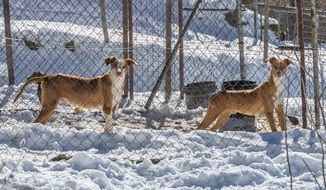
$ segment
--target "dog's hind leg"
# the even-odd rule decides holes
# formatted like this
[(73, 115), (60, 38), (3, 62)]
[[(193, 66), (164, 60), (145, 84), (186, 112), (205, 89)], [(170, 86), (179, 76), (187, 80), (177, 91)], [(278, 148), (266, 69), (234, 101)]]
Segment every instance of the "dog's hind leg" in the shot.
[(283, 104), (280, 104), (276, 106), (275, 110), (278, 118), (279, 124), (282, 130), (285, 131), (287, 130), (285, 116), (284, 112), (284, 108)]
[(217, 107), (209, 103), (207, 110), (207, 113), (206, 113), (204, 118), (200, 124), (198, 128), (198, 129), (202, 129), (203, 130), (208, 128), (210, 124), (211, 125), (214, 122), (221, 112), (222, 111), (217, 110)]
[(274, 115), (273, 117), (273, 112), (265, 112), (265, 115), (267, 119), (270, 126), (272, 132), (273, 132), (277, 131), (275, 124)]
[(113, 119), (112, 114), (113, 113), (109, 114), (104, 113), (105, 121), (105, 127), (104, 131), (107, 133), (112, 133), (113, 131)]
[(48, 120), (51, 115), (52, 115), (56, 108), (57, 107), (58, 101), (57, 100), (55, 101), (47, 102), (47, 104), (43, 104), (42, 107), (41, 111), (40, 111), (39, 115), (35, 121), (33, 122), (45, 124)]
[(229, 118), (231, 114), (231, 113), (232, 112), (226, 111), (222, 113), (218, 116), (218, 118), (215, 123), (213, 127), (210, 130), (215, 132), (216, 131), (222, 127), (227, 121)]

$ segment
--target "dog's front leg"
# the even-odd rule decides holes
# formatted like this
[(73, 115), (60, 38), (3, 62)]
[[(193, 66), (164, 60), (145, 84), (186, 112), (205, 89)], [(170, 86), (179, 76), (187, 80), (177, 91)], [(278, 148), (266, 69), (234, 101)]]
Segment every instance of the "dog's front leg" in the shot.
[(104, 101), (104, 103), (102, 109), (105, 119), (105, 129), (104, 131), (108, 133), (112, 133), (113, 129), (113, 124), (112, 119), (113, 121), (112, 104), (112, 98), (113, 100), (112, 91), (112, 83), (108, 81), (109, 79), (106, 77), (105, 77), (101, 79), (102, 81), (105, 85), (102, 86), (102, 93)]
[(275, 109), (278, 119), (280, 126), (283, 131), (286, 131), (287, 130), (285, 116), (284, 112), (284, 108), (283, 104), (278, 104), (280, 105), (277, 105)]
[(108, 133), (112, 133), (113, 129), (113, 124), (112, 119), (113, 121), (113, 115), (111, 106), (108, 106), (104, 105), (102, 109), (105, 119), (105, 127), (104, 131)]
[(104, 113), (105, 119), (105, 127), (104, 131), (107, 133), (112, 133), (113, 131), (113, 121), (112, 123), (113, 119), (112, 114), (113, 113), (109, 114)]
[(272, 131), (273, 132), (277, 131), (275, 124), (274, 115), (273, 117), (273, 112), (265, 112), (265, 115), (267, 119), (269, 124)]

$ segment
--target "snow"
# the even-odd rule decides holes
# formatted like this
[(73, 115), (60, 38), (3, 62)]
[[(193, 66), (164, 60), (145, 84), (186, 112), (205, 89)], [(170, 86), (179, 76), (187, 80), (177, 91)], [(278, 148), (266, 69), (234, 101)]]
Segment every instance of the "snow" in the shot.
[[(144, 129), (139, 131), (132, 129), (119, 128), (119, 132), (112, 136), (102, 132), (90, 131), (78, 131), (67, 128), (50, 129), (36, 124), (27, 124), (23, 126), (18, 125), (3, 126), (0, 130), (1, 135), (5, 133), (15, 139), (2, 140), (1, 145), (2, 152), (1, 157), (1, 183), (6, 188), (40, 188), (45, 189), (49, 188), (58, 189), (66, 187), (92, 189), (164, 188), (178, 188), (187, 189), (198, 188), (227, 189), (264, 188), (268, 187), (275, 188), (289, 188), (289, 174), (285, 151), (284, 136), (282, 132), (261, 134), (245, 132), (233, 132), (215, 133), (204, 131), (193, 131), (187, 134), (172, 130), (156, 130)], [(321, 159), (321, 147), (314, 131), (299, 129), (294, 129), (288, 132), (289, 150), (292, 173), (294, 180), (293, 187), (317, 189), (317, 185), (302, 160), (306, 161), (319, 182), (322, 183)], [(51, 158), (59, 154), (72, 156), (69, 160), (50, 161)], [(81, 139), (78, 147), (64, 145), (68, 138), (71, 143)], [(84, 143), (81, 133), (85, 135), (92, 143)], [(51, 131), (51, 137), (37, 131)], [(58, 145), (58, 149), (52, 149), (55, 141)], [(42, 139), (40, 143), (34, 143), (35, 139)], [(325, 136), (325, 132), (321, 132), (321, 136)], [(36, 144), (45, 144), (40, 147)], [(299, 138), (294, 134), (300, 134)], [(115, 144), (109, 148), (111, 143)]]
[[(196, 130), (206, 110), (200, 107), (189, 111), (179, 96), (177, 79), (173, 84), (174, 91), (170, 103), (164, 103), (164, 92), (159, 91), (153, 102), (149, 112), (145, 112), (143, 107), (163, 66), (165, 46), (164, 31), (165, 26), (164, 13), (165, 4), (158, 0), (134, 1), (134, 57), (140, 66), (135, 68), (135, 100), (124, 100), (116, 114), (114, 124), (115, 130), (113, 134), (104, 133), (103, 115), (97, 110), (87, 110), (82, 113), (76, 114), (73, 106), (61, 103), (47, 125), (32, 123), (36, 116), (40, 106), (36, 94), (37, 86), (30, 86), (16, 104), (11, 103), (23, 81), (35, 71), (50, 73), (60, 72), (89, 77), (101, 75), (109, 69), (103, 63), (103, 58), (109, 55), (122, 56), (121, 1), (117, 0), (107, 4), (110, 43), (103, 44), (102, 31), (96, 1), (54, 1), (47, 5), (44, 1), (18, 0), (11, 4), (13, 12), (11, 22), (14, 41), (15, 72), (18, 73), (15, 86), (7, 86), (7, 77), (6, 58), (3, 53), (0, 57), (0, 189), (178, 189), (290, 189), (290, 179), (285, 147), (285, 132), (271, 133), (265, 118), (256, 118), (257, 133), (241, 131), (228, 131), (217, 133)], [(239, 79), (239, 68), (237, 30), (226, 22), (223, 13), (200, 12), (187, 34), (184, 43), (186, 83), (210, 80), (221, 84), (221, 81)], [(320, 185), (323, 185), (322, 166), (322, 149), (316, 131), (302, 128), (301, 124), (294, 126), (288, 121), (288, 145), (294, 189), (319, 189), (313, 177), (303, 162), (305, 159)], [(259, 39), (255, 46), (253, 36), (253, 12), (247, 9), (243, 12), (243, 21), (248, 23), (244, 28), (246, 77), (259, 83), (267, 79), (269, 67), (261, 58), (262, 43)], [(298, 62), (294, 62), (285, 78), (285, 108), (287, 114), (300, 117), (302, 112), (300, 94), (300, 74)], [(236, 7), (236, 0), (208, 0), (203, 3), (204, 8), (224, 8), (232, 10)], [(296, 60), (295, 52), (283, 52), (275, 49), (280, 43), (271, 31), (270, 36), (270, 53), (286, 56)], [(36, 51), (31, 51), (21, 42), (22, 37), (39, 39), (43, 47)], [(312, 79), (308, 76), (307, 81), (308, 88), (307, 99), (309, 113), (313, 113), (314, 106), (312, 88)], [(321, 77), (326, 73), (324, 48), (320, 48)], [(76, 46), (76, 52), (67, 51), (62, 44), (74, 39)], [(178, 38), (177, 15), (173, 15), (173, 42)], [(174, 78), (178, 77), (177, 57), (172, 68)], [(185, 7), (192, 7), (196, 1), (192, 0), (185, 0)], [(0, 33), (3, 39), (4, 33), (3, 19), (0, 19)], [(307, 69), (310, 74), (312, 69), (311, 61), (307, 60)], [(309, 115), (309, 128), (313, 128), (313, 116)], [(319, 130), (320, 136), (326, 139), (325, 130)], [(65, 158), (58, 161), (53, 161), (59, 154)], [(326, 81), (321, 79), (321, 90), (325, 87)], [(326, 101), (324, 92), (322, 103), (324, 110)], [(0, 42), (0, 48), (5, 50), (5, 44)], [(185, 21), (191, 12), (185, 12)], [(277, 23), (277, 20), (271, 18), (270, 23)]]

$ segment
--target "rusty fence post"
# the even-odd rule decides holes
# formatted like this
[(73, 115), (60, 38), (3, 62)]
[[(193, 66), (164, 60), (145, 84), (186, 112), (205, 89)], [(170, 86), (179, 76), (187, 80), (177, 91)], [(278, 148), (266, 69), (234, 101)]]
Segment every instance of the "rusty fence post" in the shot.
[[(128, 16), (129, 29), (128, 33), (129, 37), (128, 45), (129, 51), (129, 58), (133, 59), (133, 11), (132, 0), (128, 0), (128, 11), (129, 9)], [(131, 67), (129, 69), (129, 93), (130, 99), (133, 99), (134, 97), (134, 69), (135, 68)]]
[[(128, 26), (129, 28), (128, 21), (128, 0), (122, 0), (122, 22), (123, 34), (122, 38), (123, 42), (123, 58), (128, 58), (129, 54), (128, 53), (129, 49), (128, 44)], [(123, 98), (129, 97), (128, 96), (128, 91), (129, 83), (127, 82), (125, 82), (124, 87), (124, 91)], [(127, 75), (125, 79), (125, 81), (128, 81), (129, 75)]]
[[(171, 56), (172, 38), (172, 12), (173, 4), (172, 0), (166, 0), (166, 31), (165, 38), (166, 42), (165, 55), (165, 61)], [(170, 100), (172, 92), (172, 70), (170, 66), (167, 71), (165, 77), (165, 100), (166, 102)]]

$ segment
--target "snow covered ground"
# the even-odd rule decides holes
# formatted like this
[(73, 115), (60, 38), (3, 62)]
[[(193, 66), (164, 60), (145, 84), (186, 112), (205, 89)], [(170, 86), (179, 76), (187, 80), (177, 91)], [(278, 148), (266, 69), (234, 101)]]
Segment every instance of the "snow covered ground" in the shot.
[[(0, 130), (1, 138), (1, 178), (0, 183), (4, 189), (148, 189), (170, 188), (189, 189), (289, 189), (290, 179), (286, 159), (284, 139), (284, 133), (263, 133), (235, 132), (213, 133), (205, 131), (193, 131), (189, 133), (184, 133), (173, 130), (152, 130), (148, 129), (138, 130), (119, 127), (118, 132), (113, 135), (104, 134), (100, 131), (88, 129), (80, 131), (64, 127), (55, 129), (37, 125), (24, 123), (14, 124), (10, 123), (6, 126), (2, 126)], [(307, 162), (310, 169), (322, 186), (321, 153), (321, 147), (314, 131), (299, 129), (295, 129), (288, 132), (289, 156), (295, 189), (319, 189), (303, 160)], [(50, 161), (60, 153), (69, 160)], [(321, 132), (321, 136), (325, 137), (325, 133)]]
[[(16, 0), (12, 5), (12, 31), (14, 39), (14, 55), (16, 79), (16, 86), (7, 87), (6, 58), (4, 53), (0, 55), (0, 189), (168, 189), (172, 188), (185, 189), (290, 189), (290, 179), (285, 151), (284, 132), (270, 133), (265, 118), (257, 118), (256, 125), (259, 132), (255, 133), (237, 131), (233, 132), (216, 133), (195, 130), (206, 111), (202, 108), (187, 110), (184, 101), (179, 98), (177, 58), (173, 64), (173, 96), (169, 104), (164, 104), (163, 92), (158, 93), (149, 112), (144, 113), (143, 107), (163, 66), (164, 60), (164, 12), (151, 10), (165, 10), (165, 5), (159, 0), (134, 1), (134, 58), (140, 65), (135, 68), (135, 99), (124, 103), (115, 116), (115, 134), (104, 134), (103, 129), (103, 118), (99, 110), (91, 110), (78, 114), (74, 114), (74, 107), (64, 104), (60, 105), (48, 124), (44, 125), (32, 123), (40, 106), (36, 96), (36, 86), (28, 88), (16, 105), (12, 104), (13, 97), (26, 78), (35, 71), (50, 73), (60, 72), (89, 77), (103, 74), (108, 69), (103, 63), (103, 58), (108, 55), (122, 56), (120, 0), (107, 3), (110, 44), (103, 43), (102, 31), (100, 23), (97, 1), (51, 1), (50, 5), (45, 5), (43, 0), (31, 1)], [(215, 14), (200, 12), (185, 38), (185, 79), (187, 83), (209, 80), (214, 81), (220, 86), (222, 81), (239, 79), (239, 68), (237, 30), (226, 22), (223, 13)], [(302, 129), (300, 124), (295, 126), (288, 122), (289, 129), (288, 138), (290, 161), (295, 189), (319, 189), (312, 175), (302, 160), (305, 160), (319, 183), (323, 186), (322, 169), (322, 150), (315, 131)], [(244, 13), (244, 20), (249, 22), (244, 28), (246, 77), (259, 83), (267, 79), (270, 66), (262, 61), (262, 45), (260, 41), (253, 47), (253, 12), (247, 9)], [(271, 32), (270, 53), (292, 58), (296, 62), (290, 68), (285, 80), (286, 89), (285, 108), (288, 115), (301, 117), (300, 74), (296, 55), (291, 51), (280, 51), (275, 48), (280, 43)], [(208, 0), (202, 6), (208, 8), (212, 7), (233, 9), (236, 5), (234, 0), (221, 1), (217, 0)], [(307, 77), (308, 94), (309, 127), (313, 126), (312, 78)], [(43, 46), (37, 51), (32, 51), (26, 47), (22, 41), (23, 37), (39, 40)], [(326, 75), (326, 50), (320, 47), (320, 77)], [(63, 43), (73, 39), (76, 44), (76, 52), (71, 52), (63, 47)], [(174, 14), (173, 34), (175, 43), (177, 35), (177, 18)], [(193, 7), (194, 0), (186, 0), (185, 7)], [(312, 72), (311, 60), (307, 59), (307, 71)], [(0, 19), (0, 34), (4, 34), (3, 19)], [(324, 92), (322, 104), (325, 111), (326, 97)], [(326, 81), (321, 79), (321, 89), (325, 89)], [(320, 130), (320, 135), (326, 140), (325, 130)], [(59, 154), (64, 159), (53, 161)], [(5, 43), (0, 43), (0, 49), (5, 49)], [(270, 22), (277, 22), (274, 18)]]

